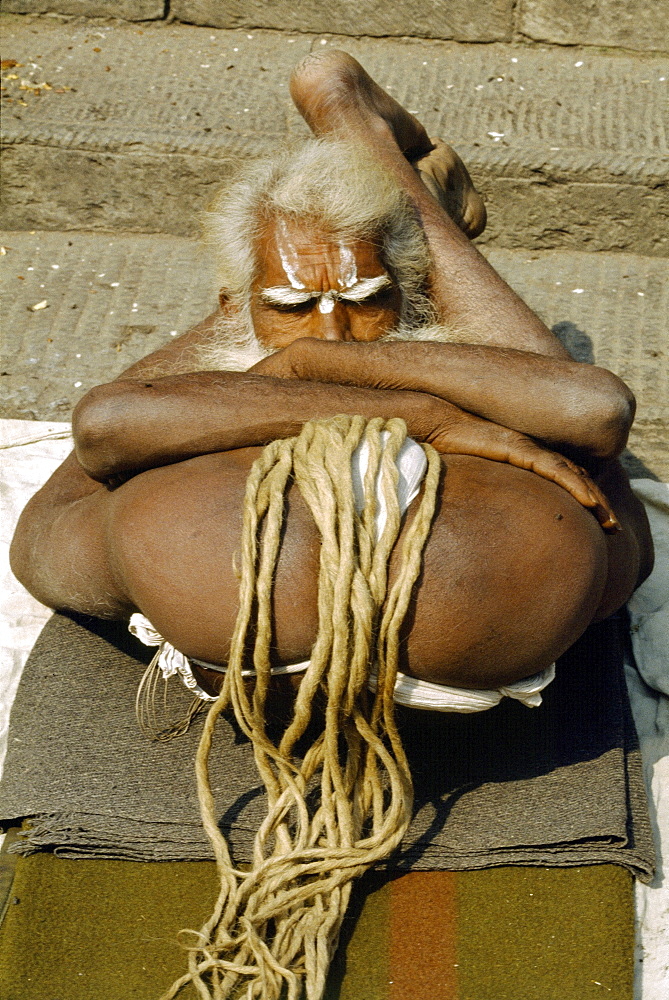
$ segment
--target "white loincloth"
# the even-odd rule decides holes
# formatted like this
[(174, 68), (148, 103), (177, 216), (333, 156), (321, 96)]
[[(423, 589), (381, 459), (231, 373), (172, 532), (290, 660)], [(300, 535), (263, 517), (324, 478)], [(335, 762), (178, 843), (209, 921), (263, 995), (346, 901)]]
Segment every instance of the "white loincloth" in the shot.
[[(467, 689), (442, 685), (417, 679), (398, 671), (394, 692), (394, 702), (413, 708), (428, 710), (469, 713), (481, 711), (495, 707), (505, 697), (516, 699), (528, 707), (538, 707), (542, 702), (541, 692), (555, 678), (555, 663), (543, 671), (532, 676), (495, 690)], [(225, 673), (225, 667), (194, 658), (188, 658), (160, 635), (144, 615), (136, 613), (130, 617), (129, 631), (146, 645), (160, 647), (157, 663), (165, 679), (178, 675), (186, 687), (198, 698), (208, 701), (215, 701), (216, 697), (205, 692), (198, 684), (191, 667), (192, 663), (220, 673)], [(277, 666), (272, 672), (275, 676), (303, 672), (308, 668), (310, 660), (293, 664)], [(369, 687), (373, 692), (376, 687), (376, 679), (373, 672), (369, 680)], [(242, 675), (249, 677), (256, 676), (253, 669), (242, 670)]]

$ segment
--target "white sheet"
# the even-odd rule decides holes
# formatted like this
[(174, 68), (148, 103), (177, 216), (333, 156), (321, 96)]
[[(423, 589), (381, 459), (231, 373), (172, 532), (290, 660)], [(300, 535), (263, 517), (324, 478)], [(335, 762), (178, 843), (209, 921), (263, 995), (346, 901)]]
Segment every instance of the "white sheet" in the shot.
[[(635, 980), (635, 1000), (665, 1000), (669, 992), (669, 878), (665, 868), (669, 866), (669, 485), (638, 479), (632, 484), (647, 508), (656, 545), (656, 568), (647, 582), (635, 594), (629, 603), (633, 646), (638, 668), (628, 663), (627, 678), (635, 720), (640, 739), (658, 853), (658, 871), (652, 886), (636, 885), (637, 924), (637, 956)], [(51, 612), (28, 594), (9, 571), (8, 548), (18, 516), (30, 497), (46, 480), (71, 449), (68, 423), (0, 420), (0, 503), (3, 509), (0, 527), (0, 572), (3, 588), (0, 604), (0, 769), (5, 756), (9, 713), (26, 657)]]
[[(25, 661), (36, 638), (52, 612), (27, 593), (12, 574), (9, 565), (9, 547), (19, 515), (29, 499), (55, 470), (72, 448), (69, 423), (0, 420), (0, 576), (2, 591), (0, 598), (0, 774), (5, 755), (9, 712)], [(21, 445), (46, 435), (52, 435), (47, 440)]]

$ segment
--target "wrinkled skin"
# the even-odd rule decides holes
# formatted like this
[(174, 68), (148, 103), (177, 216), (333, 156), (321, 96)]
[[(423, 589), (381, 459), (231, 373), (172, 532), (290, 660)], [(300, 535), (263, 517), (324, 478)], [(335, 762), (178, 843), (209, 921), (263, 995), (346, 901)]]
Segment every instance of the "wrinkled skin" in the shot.
[[(14, 572), (47, 605), (120, 618), (140, 609), (175, 646), (200, 659), (224, 663), (237, 610), (237, 582), (232, 565), (239, 538), (244, 482), (260, 446), (274, 438), (296, 434), (307, 419), (344, 413), (405, 418), (410, 435), (433, 444), (443, 457), (440, 503), (404, 633), (401, 669), (427, 680), (470, 687), (496, 687), (543, 669), (575, 641), (590, 622), (614, 612), (652, 568), (652, 551), (646, 518), (617, 460), (633, 418), (634, 400), (626, 386), (610, 372), (573, 362), (554, 336), (492, 269), (469, 240), (485, 226), (485, 209), (462, 162), (444, 142), (432, 143), (419, 122), (379, 88), (350, 56), (335, 51), (306, 58), (290, 78), (292, 99), (316, 136), (344, 137), (374, 155), (405, 189), (427, 237), (433, 263), (429, 290), (442, 321), (457, 328), (459, 343), (386, 342), (382, 338), (398, 321), (402, 293), (374, 241), (356, 240), (344, 247), (306, 221), (269, 225), (256, 245), (259, 267), (250, 305), (258, 340), (277, 351), (246, 373), (198, 371), (197, 352), (229, 305), (222, 294), (220, 309), (188, 333), (85, 397), (74, 414), (75, 452), (29, 505), (21, 519), (12, 550)], [(295, 488), (291, 490), (274, 595), (275, 658), (284, 663), (308, 658), (317, 631), (316, 586), (319, 544), (315, 526)]]

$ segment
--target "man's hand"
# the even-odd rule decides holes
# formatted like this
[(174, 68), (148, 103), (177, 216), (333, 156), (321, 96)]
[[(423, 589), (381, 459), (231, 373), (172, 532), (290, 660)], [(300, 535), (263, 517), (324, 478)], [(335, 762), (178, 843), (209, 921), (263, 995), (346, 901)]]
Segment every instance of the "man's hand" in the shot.
[(591, 510), (605, 531), (620, 531), (620, 525), (607, 499), (585, 470), (558, 453), (545, 448), (526, 435), (465, 412), (441, 400), (442, 407), (447, 407), (440, 425), (425, 439), (443, 454), (469, 455), (507, 464), (532, 472), (559, 485), (572, 495), (581, 505)]

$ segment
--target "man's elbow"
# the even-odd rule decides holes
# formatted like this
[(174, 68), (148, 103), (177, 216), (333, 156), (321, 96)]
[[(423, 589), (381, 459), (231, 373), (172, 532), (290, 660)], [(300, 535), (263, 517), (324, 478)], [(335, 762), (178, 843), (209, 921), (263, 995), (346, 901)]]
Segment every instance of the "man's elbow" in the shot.
[(630, 389), (621, 379), (609, 372), (602, 372), (605, 377), (597, 411), (591, 425), (592, 441), (590, 451), (593, 456), (600, 459), (613, 459), (619, 456), (626, 446), (630, 430), (634, 420), (636, 409), (636, 400)]
[(115, 383), (94, 387), (82, 398), (73, 411), (72, 427), (76, 456), (84, 471), (93, 479), (100, 482), (108, 482), (119, 470), (119, 457), (116, 442), (118, 438), (118, 401), (115, 389)]

